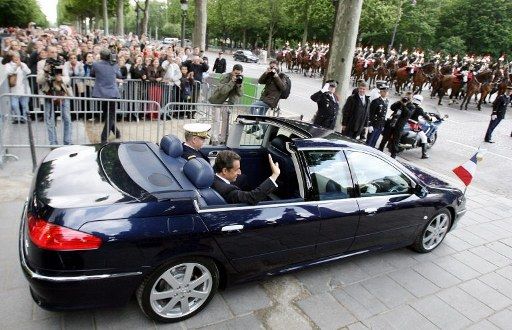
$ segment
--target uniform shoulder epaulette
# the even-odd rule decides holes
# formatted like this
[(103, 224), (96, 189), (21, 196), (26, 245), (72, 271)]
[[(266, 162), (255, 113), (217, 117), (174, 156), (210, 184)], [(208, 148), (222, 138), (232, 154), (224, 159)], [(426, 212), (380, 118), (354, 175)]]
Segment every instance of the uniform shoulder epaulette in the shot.
[(197, 158), (195, 155), (191, 155), (186, 159), (189, 160)]

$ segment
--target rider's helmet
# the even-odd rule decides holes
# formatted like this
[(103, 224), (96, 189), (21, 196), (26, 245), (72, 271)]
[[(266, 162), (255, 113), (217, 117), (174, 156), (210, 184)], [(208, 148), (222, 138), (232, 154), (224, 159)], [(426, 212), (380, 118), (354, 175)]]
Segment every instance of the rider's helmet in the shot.
[(423, 100), (423, 96), (418, 94), (413, 96), (413, 100), (412, 102), (417, 105), (420, 105), (421, 104)]

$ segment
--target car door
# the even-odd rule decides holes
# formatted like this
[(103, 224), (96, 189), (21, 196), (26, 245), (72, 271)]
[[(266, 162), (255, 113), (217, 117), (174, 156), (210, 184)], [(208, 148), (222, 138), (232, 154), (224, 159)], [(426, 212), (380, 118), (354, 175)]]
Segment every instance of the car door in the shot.
[(221, 209), (199, 210), (201, 217), (227, 258), (237, 271), (245, 273), (258, 273), (315, 258), (315, 246), (320, 224), (317, 205), (302, 201), (283, 201), (278, 203), (272, 202), (264, 202), (254, 206), (227, 205)]
[(316, 252), (318, 257), (325, 257), (344, 253), (352, 245), (359, 221), (360, 213), (358, 204), (354, 196), (354, 186), (346, 159), (342, 150), (304, 150), (302, 154), (307, 165), (308, 174), (311, 179), (312, 190), (312, 194), (311, 198), (318, 201), (319, 213), (321, 218), (319, 235)]
[(361, 213), (359, 224), (351, 250), (397, 246), (411, 243), (418, 228), (424, 221), (425, 209), (421, 204), (420, 197), (413, 193), (412, 180), (397, 167), (383, 158), (361, 151), (347, 151), (346, 154), (358, 195), (357, 200)]

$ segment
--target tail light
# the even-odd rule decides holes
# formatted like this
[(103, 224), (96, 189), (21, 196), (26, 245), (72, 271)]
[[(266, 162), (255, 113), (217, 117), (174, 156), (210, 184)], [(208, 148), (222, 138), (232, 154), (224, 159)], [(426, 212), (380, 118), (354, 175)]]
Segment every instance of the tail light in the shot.
[(29, 214), (28, 217), (28, 221), (29, 237), (34, 244), (40, 248), (50, 250), (62, 251), (87, 250), (96, 249), (100, 247), (102, 242), (101, 239), (93, 235), (50, 223), (33, 215)]

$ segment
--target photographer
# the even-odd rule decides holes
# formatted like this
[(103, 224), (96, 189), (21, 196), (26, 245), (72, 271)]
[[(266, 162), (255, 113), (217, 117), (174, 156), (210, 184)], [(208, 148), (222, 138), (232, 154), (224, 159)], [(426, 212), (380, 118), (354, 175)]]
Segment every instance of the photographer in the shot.
[[(222, 75), (217, 87), (213, 94), (209, 99), (209, 102), (213, 104), (222, 104), (226, 102), (231, 105), (239, 103), (240, 98), (243, 94), (242, 91), (243, 75), (242, 77), (243, 67), (239, 64), (235, 64), (233, 67), (232, 72)], [(214, 107), (214, 120), (212, 134), (212, 144), (216, 144), (225, 137), (227, 125), (227, 113), (219, 107)]]
[[(254, 115), (264, 115), (269, 108), (275, 108), (280, 100), (282, 92), (286, 90), (286, 82), (281, 73), (279, 73), (278, 62), (274, 60), (271, 60), (269, 66), (266, 71), (261, 76), (258, 81), (259, 84), (265, 84), (264, 90), (263, 90), (261, 95), (260, 100), (254, 102), (251, 106), (250, 112)], [(257, 127), (253, 127), (252, 131), (257, 129)]]
[[(69, 86), (70, 78), (63, 73), (63, 59), (58, 57), (57, 51), (56, 47), (50, 46), (47, 50), (48, 57), (44, 60), (38, 61), (37, 76), (37, 82), (40, 87), (39, 89), (44, 95), (65, 96), (74, 96), (71, 87)], [(51, 145), (58, 145), (56, 129), (55, 107), (60, 109), (63, 126), (63, 143), (67, 145), (71, 144), (71, 128), (70, 99), (57, 99), (45, 98), (44, 111), (45, 122), (47, 129), (48, 138)]]
[[(117, 63), (117, 56), (108, 49), (105, 48), (100, 51), (100, 59), (102, 60), (93, 63), (91, 72), (91, 76), (96, 78), (92, 96), (96, 98), (111, 99), (115, 100), (120, 98), (120, 94), (118, 86), (118, 81), (121, 77), (121, 73)], [(101, 143), (106, 143), (110, 132), (114, 133), (116, 138), (120, 138), (121, 136), (120, 132), (116, 127), (116, 114), (115, 116), (116, 105), (116, 101), (101, 101), (102, 113), (105, 123), (101, 136)]]

